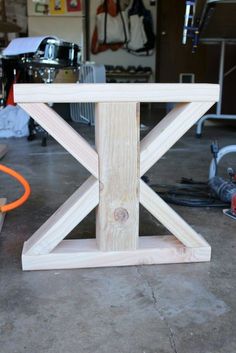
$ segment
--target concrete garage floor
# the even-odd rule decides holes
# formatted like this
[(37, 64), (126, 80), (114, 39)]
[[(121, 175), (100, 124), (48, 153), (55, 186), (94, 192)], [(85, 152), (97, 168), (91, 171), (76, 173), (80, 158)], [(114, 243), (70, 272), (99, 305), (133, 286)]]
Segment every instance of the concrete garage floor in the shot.
[[(30, 200), (22, 207), (8, 214), (0, 237), (0, 353), (191, 353), (236, 353), (236, 302), (235, 298), (236, 284), (236, 258), (235, 254), (236, 242), (236, 222), (224, 216), (220, 209), (204, 209), (177, 207), (178, 212), (212, 244), (213, 254), (211, 263), (178, 265), (141, 266), (137, 267), (25, 272), (21, 271), (20, 257), (23, 243), (68, 197), (87, 177), (88, 173), (54, 141), (50, 139), (48, 148), (41, 148), (39, 139), (30, 143), (23, 139), (18, 140), (7, 140), (9, 151), (1, 162), (21, 172), (31, 182), (32, 192)], [(148, 174), (152, 183), (164, 183), (175, 184), (182, 176), (204, 181), (207, 179), (209, 163), (211, 158), (209, 147), (212, 139), (219, 139), (221, 146), (235, 143), (235, 129), (224, 127), (210, 127), (205, 129), (202, 140), (195, 139), (193, 130), (177, 143), (172, 149)], [(140, 234), (164, 234), (167, 232), (148, 213), (141, 209)], [(0, 195), (12, 200), (20, 194), (20, 187), (13, 181), (1, 174)], [(93, 213), (71, 234), (71, 237), (89, 237), (95, 234)], [(93, 144), (93, 129), (86, 126), (77, 125), (77, 129)], [(235, 155), (221, 163), (220, 173), (231, 163), (235, 166)], [(158, 114), (147, 114), (145, 122), (151, 127)], [(7, 143), (4, 139), (0, 143)]]

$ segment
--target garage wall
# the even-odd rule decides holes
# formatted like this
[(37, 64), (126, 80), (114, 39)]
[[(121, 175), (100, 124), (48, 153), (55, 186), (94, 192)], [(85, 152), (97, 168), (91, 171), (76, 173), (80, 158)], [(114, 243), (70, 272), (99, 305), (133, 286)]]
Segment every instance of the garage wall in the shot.
[[(157, 55), (157, 82), (179, 82), (179, 73), (184, 72), (195, 73), (196, 82), (201, 83), (218, 83), (218, 76), (220, 53), (220, 47), (217, 45), (208, 45), (200, 44), (195, 54), (192, 54), (192, 45), (190, 39), (187, 45), (182, 45), (182, 33), (185, 9), (185, 1), (167, 0), (159, 0), (158, 5), (157, 49), (159, 55)], [(225, 78), (222, 107), (223, 114), (236, 114), (235, 84), (236, 80), (236, 70), (233, 73)], [(231, 68), (236, 63), (236, 45), (230, 45), (226, 47), (225, 67), (225, 71)]]
[(196, 82), (204, 82), (206, 75), (206, 48), (202, 46), (199, 47), (195, 54), (192, 54), (192, 45), (190, 39), (186, 45), (182, 45), (182, 38), (185, 9), (185, 1), (167, 0), (159, 0), (158, 11), (157, 49), (159, 54), (157, 57), (157, 81), (165, 83), (167, 82), (171, 83), (175, 83), (179, 82), (179, 73), (194, 73)]
[(22, 29), (22, 33), (26, 33), (27, 31), (27, 27), (26, 8), (26, 0), (8, 0), (6, 1), (5, 2), (5, 7), (7, 19), (9, 21), (18, 24)]
[[(222, 104), (222, 113), (227, 114), (236, 114), (236, 69), (231, 74), (225, 77), (224, 82), (224, 86)], [(220, 55), (220, 45), (207, 45), (206, 52), (206, 72), (207, 82), (214, 83), (218, 83), (218, 75)], [(226, 45), (225, 64), (225, 72), (232, 68), (236, 63), (236, 45)]]
[(62, 15), (45, 15), (35, 12), (35, 3), (31, 0), (27, 0), (28, 26), (28, 30), (29, 36), (49, 35), (53, 35), (70, 42), (75, 42), (73, 43), (80, 44), (83, 48), (84, 38), (84, 15), (82, 11), (78, 12), (67, 12)]

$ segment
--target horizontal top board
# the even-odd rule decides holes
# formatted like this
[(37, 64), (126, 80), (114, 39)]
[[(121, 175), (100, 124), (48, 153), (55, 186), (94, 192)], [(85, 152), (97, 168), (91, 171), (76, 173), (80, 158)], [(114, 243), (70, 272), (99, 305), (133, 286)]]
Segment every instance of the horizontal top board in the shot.
[(95, 84), (14, 84), (14, 99), (16, 103), (65, 103), (80, 102), (84, 103), (89, 102), (174, 102), (216, 102), (219, 98), (219, 85), (213, 84), (148, 84)]

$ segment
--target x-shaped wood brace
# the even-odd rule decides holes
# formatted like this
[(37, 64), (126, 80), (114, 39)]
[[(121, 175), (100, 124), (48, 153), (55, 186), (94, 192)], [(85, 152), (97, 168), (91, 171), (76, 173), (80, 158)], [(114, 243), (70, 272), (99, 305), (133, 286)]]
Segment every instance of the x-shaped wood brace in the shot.
[[(210, 261), (211, 249), (206, 241), (144, 182), (141, 178), (189, 129), (214, 104), (218, 93), (214, 92), (214, 99), (181, 103), (176, 104), (175, 108), (139, 143), (139, 103), (127, 98), (125, 102), (112, 98), (107, 102), (100, 102), (99, 98), (89, 100), (96, 102), (96, 150), (54, 111), (47, 104), (39, 102), (32, 103), (33, 99), (28, 103), (26, 98), (22, 99), (19, 94), (26, 85), (17, 85), (16, 95), (21, 107), (32, 117), (92, 174), (89, 178), (35, 233), (25, 244), (22, 257), (24, 270), (45, 269), (133, 265), (138, 264), (170, 263), (206, 261)], [(139, 237), (139, 202), (174, 235), (171, 236), (157, 236)], [(96, 239), (78, 240), (62, 240), (97, 206), (96, 223)], [(40, 84), (41, 90), (45, 88)]]

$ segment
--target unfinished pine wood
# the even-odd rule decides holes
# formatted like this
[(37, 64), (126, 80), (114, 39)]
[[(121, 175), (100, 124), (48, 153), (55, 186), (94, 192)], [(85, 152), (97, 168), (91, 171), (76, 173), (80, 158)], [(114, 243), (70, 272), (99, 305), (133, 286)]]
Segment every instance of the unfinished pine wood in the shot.
[(141, 154), (140, 158), (141, 162), (141, 170), (140, 172), (141, 176), (145, 174), (167, 151), (192, 127), (210, 108), (215, 102), (195, 102), (193, 103), (182, 103), (177, 105), (156, 127), (152, 129), (150, 133), (144, 137), (144, 138), (141, 142)]
[(73, 156), (94, 176), (97, 178), (98, 176), (98, 157), (97, 153), (89, 144), (86, 140), (82, 137), (63, 119), (53, 110), (45, 104), (41, 103), (30, 104), (29, 102), (24, 104), (18, 104), (53, 137)]
[[(22, 256), (23, 270), (30, 270), (120, 266), (147, 264), (198, 262), (209, 261), (211, 256), (211, 248), (203, 238), (152, 190), (140, 178), (153, 164), (157, 162), (190, 127), (219, 99), (219, 85), (154, 84), (114, 85), (85, 84), (29, 85), (15, 85), (15, 100), (82, 164), (93, 174), (50, 219), (25, 243)], [(96, 140), (97, 152), (56, 114), (42, 102), (97, 102), (96, 127)], [(140, 157), (139, 144), (139, 106), (138, 102), (184, 102), (176, 106), (141, 143), (141, 168), (139, 161)], [(139, 211), (139, 202), (171, 232), (173, 236), (138, 237)], [(98, 203), (96, 222), (96, 239), (80, 240), (63, 240), (66, 236)]]
[(184, 246), (173, 236), (153, 236), (149, 237), (140, 237), (139, 242), (139, 246), (137, 250), (116, 251), (101, 252), (97, 248), (95, 239), (73, 240), (67, 240), (63, 241), (49, 254), (33, 256), (28, 256), (23, 248), (22, 260), (23, 270), (38, 270), (61, 269), (86, 268), (99, 267), (127, 266), (136, 265), (147, 265), (173, 263), (204, 262), (210, 261), (211, 253), (211, 247), (205, 246), (194, 248), (188, 248)]
[(98, 103), (96, 109), (96, 146), (99, 156), (99, 172), (100, 188), (99, 205), (97, 209), (96, 226), (96, 235), (99, 249), (105, 251), (112, 251), (136, 249), (138, 237), (139, 223), (139, 123), (139, 105), (135, 103)]
[(202, 236), (195, 232), (193, 228), (186, 222), (165, 202), (147, 185), (140, 179), (140, 201), (143, 206), (157, 219), (174, 235), (187, 247), (194, 247), (209, 246), (208, 244)]
[(43, 224), (25, 244), (25, 253), (30, 256), (50, 253), (74, 228), (78, 224), (96, 207), (99, 201), (99, 182), (92, 176), (91, 176), (50, 218)]
[(0, 159), (2, 159), (5, 155), (7, 152), (7, 145), (3, 144), (0, 144)]
[[(1, 232), (3, 225), (5, 217), (5, 213), (0, 212), (0, 232)], [(6, 198), (0, 198), (0, 206), (4, 206), (6, 204), (7, 200)]]
[(14, 98), (16, 103), (30, 103), (43, 102), (47, 103), (54, 102), (54, 103), (61, 102), (124, 102), (207, 102), (216, 102), (219, 98), (219, 86), (214, 84), (149, 84), (142, 83), (140, 84), (97, 84), (52, 84), (48, 85), (42, 84), (18, 84), (14, 85)]

